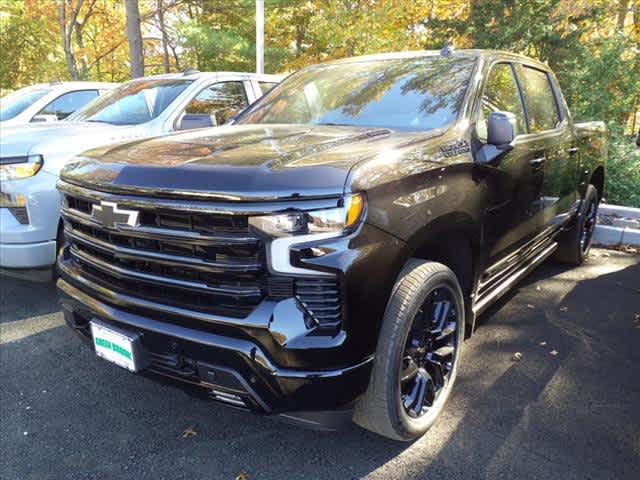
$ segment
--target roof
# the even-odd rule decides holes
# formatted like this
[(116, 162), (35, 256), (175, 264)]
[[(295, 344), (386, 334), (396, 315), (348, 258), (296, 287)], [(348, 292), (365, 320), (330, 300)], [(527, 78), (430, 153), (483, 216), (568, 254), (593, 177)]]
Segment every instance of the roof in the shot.
[[(490, 61), (497, 59), (508, 59), (516, 61), (521, 61), (540, 66), (542, 68), (549, 69), (548, 65), (535, 59), (522, 55), (502, 50), (482, 49), (455, 49), (451, 54), (451, 58), (483, 58)], [(416, 58), (435, 56), (441, 56), (440, 50), (421, 50), (419, 51), (408, 51), (381, 53), (346, 58), (329, 61), (321, 63), (320, 65), (342, 64), (356, 62), (363, 62), (384, 60)]]
[(66, 90), (70, 90), (92, 88), (111, 88), (116, 87), (119, 83), (104, 82), (84, 81), (54, 81), (46, 83), (39, 83), (31, 85), (25, 88), (31, 88), (35, 89), (42, 88), (61, 88)]
[(137, 78), (132, 80), (172, 79), (180, 79), (197, 80), (205, 78), (209, 78), (228, 75), (243, 76), (253, 79), (258, 79), (278, 81), (282, 79), (283, 75), (266, 74), (262, 74), (247, 72), (219, 71), (221, 72), (203, 72), (195, 71), (191, 72), (187, 71), (186, 72), (162, 74)]

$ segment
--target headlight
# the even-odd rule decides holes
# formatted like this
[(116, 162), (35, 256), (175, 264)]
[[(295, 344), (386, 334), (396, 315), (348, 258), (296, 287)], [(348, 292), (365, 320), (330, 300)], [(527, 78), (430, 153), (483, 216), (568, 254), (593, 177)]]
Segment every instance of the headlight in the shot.
[[(26, 161), (14, 162), (10, 159), (4, 160), (0, 158), (0, 181), (17, 180), (34, 176), (43, 167), (43, 159), (41, 155), (31, 155), (26, 157)], [(7, 160), (7, 164), (3, 162)]]
[(269, 268), (272, 272), (289, 275), (333, 276), (329, 273), (295, 266), (291, 262), (291, 248), (297, 244), (326, 240), (347, 234), (354, 230), (362, 220), (365, 210), (366, 200), (363, 194), (355, 194), (345, 197), (342, 207), (306, 212), (295, 212), (263, 216), (250, 217), (249, 221), (250, 225), (271, 237), (267, 248)]
[(345, 233), (357, 226), (365, 207), (365, 199), (362, 193), (346, 196), (343, 207), (307, 212), (295, 212), (273, 215), (251, 217), (249, 221), (250, 225), (272, 237), (284, 237), (304, 235), (329, 234), (340, 234)]

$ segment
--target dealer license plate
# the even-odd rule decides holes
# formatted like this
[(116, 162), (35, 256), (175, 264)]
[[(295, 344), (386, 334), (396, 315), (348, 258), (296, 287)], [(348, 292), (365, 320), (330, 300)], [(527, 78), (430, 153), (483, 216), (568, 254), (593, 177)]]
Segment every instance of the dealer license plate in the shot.
[(98, 321), (92, 320), (90, 324), (96, 354), (106, 360), (116, 364), (130, 371), (135, 372), (138, 370), (136, 361), (137, 361), (135, 353), (136, 352), (135, 343), (138, 339), (138, 335), (132, 335), (112, 328)]

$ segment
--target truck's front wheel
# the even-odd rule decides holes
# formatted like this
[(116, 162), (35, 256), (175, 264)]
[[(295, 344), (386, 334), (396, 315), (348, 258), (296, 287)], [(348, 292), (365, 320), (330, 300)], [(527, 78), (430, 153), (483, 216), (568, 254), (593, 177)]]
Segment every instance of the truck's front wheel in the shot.
[(462, 291), (454, 273), (443, 264), (412, 259), (407, 264), (398, 278), (387, 306), (377, 346), (371, 380), (367, 391), (359, 401), (354, 416), (354, 421), (365, 428), (392, 439), (410, 441), (424, 434), (442, 411), (454, 383), (464, 335), (464, 305)]

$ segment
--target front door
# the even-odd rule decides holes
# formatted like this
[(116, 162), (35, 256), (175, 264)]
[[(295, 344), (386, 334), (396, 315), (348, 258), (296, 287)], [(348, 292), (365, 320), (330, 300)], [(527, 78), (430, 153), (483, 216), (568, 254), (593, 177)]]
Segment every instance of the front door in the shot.
[(477, 169), (484, 178), (487, 188), (488, 207), (483, 214), (483, 238), (485, 247), (485, 257), (483, 263), (488, 267), (507, 257), (536, 236), (542, 229), (542, 210), (540, 201), (544, 176), (543, 163), (539, 160), (542, 154), (530, 139), (522, 97), (516, 80), (514, 68), (510, 63), (497, 63), (491, 67), (483, 92), (481, 111), (476, 124), (476, 132), (480, 142), (486, 142), (487, 134), (487, 118), (491, 111), (507, 111), (514, 114), (517, 120), (517, 135), (512, 149), (499, 157), (489, 165), (478, 165)]

